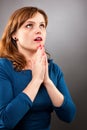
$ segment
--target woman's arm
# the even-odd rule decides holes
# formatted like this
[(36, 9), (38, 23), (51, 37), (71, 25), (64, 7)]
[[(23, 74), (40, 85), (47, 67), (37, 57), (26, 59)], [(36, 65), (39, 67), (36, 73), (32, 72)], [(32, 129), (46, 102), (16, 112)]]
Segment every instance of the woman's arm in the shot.
[[(44, 84), (51, 100), (53, 104), (54, 108), (54, 110), (55, 110), (58, 117), (62, 120), (67, 122), (71, 122), (74, 118), (76, 113), (76, 108), (74, 103), (72, 99), (69, 91), (64, 79), (63, 74), (60, 69), (59, 69), (57, 65), (53, 65), (53, 67), (51, 71), (53, 71), (51, 74), (51, 79), (49, 78), (48, 71), (48, 64), (46, 60), (46, 70), (44, 80)], [(55, 85), (53, 81), (56, 81), (56, 87)], [(55, 74), (53, 74), (53, 76), (52, 77), (52, 73), (54, 73), (54, 72), (55, 70)]]
[(14, 127), (22, 118), (26, 113), (32, 106), (32, 102), (30, 98), (25, 94), (22, 92), (18, 94), (19, 95), (15, 97), (14, 98), (12, 85), (10, 79), (7, 74), (6, 75), (4, 68), (3, 70), (2, 66), (0, 66), (0, 124), (2, 121), (2, 125), (1, 123), (0, 126), (10, 128), (10, 129)]
[(62, 79), (60, 79), (58, 88), (56, 87), (52, 81), (50, 81), (46, 84), (45, 85), (48, 93), (50, 97), (54, 107), (54, 109), (58, 117), (62, 120), (66, 122), (70, 122), (74, 119), (76, 111), (76, 108), (74, 103), (71, 98), (70, 94), (64, 81), (63, 77), (60, 78)]
[[(63, 104), (64, 98), (63, 94), (57, 89), (52, 81), (53, 80), (48, 79), (50, 80), (48, 81), (44, 84), (50, 97), (52, 102), (55, 107), (59, 107)], [(57, 99), (58, 99), (58, 100), (57, 101)]]

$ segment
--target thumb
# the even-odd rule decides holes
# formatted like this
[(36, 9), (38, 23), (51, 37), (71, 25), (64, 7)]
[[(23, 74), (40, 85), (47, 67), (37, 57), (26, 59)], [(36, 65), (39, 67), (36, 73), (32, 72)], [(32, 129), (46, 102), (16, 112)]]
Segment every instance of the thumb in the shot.
[(46, 54), (44, 53), (42, 57), (41, 61), (43, 65), (46, 65)]

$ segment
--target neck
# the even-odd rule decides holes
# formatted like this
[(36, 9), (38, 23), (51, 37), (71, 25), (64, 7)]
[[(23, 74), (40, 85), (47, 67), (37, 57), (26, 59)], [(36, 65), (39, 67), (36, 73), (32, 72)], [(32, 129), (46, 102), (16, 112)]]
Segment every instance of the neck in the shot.
[(32, 69), (32, 62), (35, 61), (35, 57), (36, 51), (32, 51), (34, 52), (23, 53), (23, 54), (25, 58), (27, 63), (24, 69)]

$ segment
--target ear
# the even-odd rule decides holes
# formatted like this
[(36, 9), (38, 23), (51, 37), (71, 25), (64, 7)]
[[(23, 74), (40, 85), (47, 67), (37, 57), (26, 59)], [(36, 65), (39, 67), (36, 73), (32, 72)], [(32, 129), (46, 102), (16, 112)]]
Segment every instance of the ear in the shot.
[(12, 34), (12, 38), (13, 40), (17, 40), (16, 34), (14, 34), (16, 33)]

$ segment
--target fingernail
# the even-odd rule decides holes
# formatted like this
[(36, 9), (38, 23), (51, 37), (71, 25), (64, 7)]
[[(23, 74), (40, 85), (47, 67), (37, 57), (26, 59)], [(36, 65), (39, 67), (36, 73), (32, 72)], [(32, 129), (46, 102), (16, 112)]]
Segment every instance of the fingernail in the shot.
[(38, 48), (42, 49), (41, 43), (38, 47), (37, 45), (37, 49), (40, 49)]
[(45, 52), (41, 55), (45, 56)]

